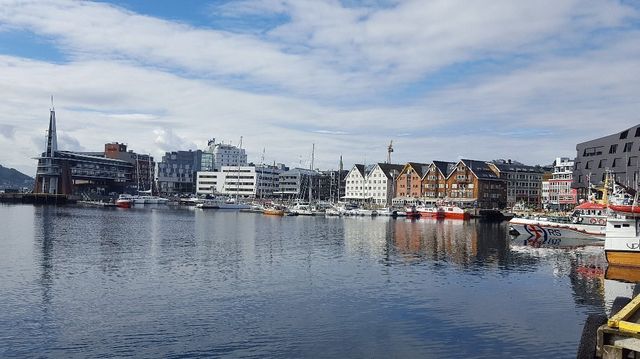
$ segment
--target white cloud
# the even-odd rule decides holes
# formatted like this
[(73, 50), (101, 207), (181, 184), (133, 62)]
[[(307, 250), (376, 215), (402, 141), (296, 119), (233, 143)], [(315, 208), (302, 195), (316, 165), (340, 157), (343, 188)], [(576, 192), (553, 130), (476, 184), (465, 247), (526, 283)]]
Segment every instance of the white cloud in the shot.
[[(316, 161), (319, 167), (336, 167), (340, 153), (347, 163), (385, 160), (388, 141), (394, 139), (395, 161), (453, 160), (459, 157), (483, 159), (510, 157), (528, 163), (547, 163), (558, 155), (573, 156), (576, 143), (629, 127), (638, 122), (640, 81), (640, 32), (629, 24), (638, 19), (638, 12), (615, 1), (544, 0), (535, 2), (491, 1), (395, 1), (378, 8), (375, 4), (345, 7), (339, 1), (273, 0), (231, 2), (214, 10), (227, 17), (264, 12), (283, 15), (288, 20), (262, 35), (200, 28), (137, 14), (102, 3), (49, 0), (45, 1), (4, 1), (0, 9), (0, 29), (24, 29), (48, 38), (70, 61), (56, 64), (8, 55), (0, 56), (0, 134), (0, 164), (32, 169), (46, 132), (50, 94), (55, 94), (59, 128), (66, 137), (60, 145), (99, 151), (105, 142), (126, 142), (133, 151), (153, 153), (158, 159), (165, 150), (203, 148), (210, 137), (236, 142), (242, 135), (251, 160), (258, 161), (263, 148), (267, 149), (265, 162), (297, 163), (298, 159), (310, 157), (311, 143), (316, 143)], [(491, 70), (444, 76), (438, 70), (454, 66), (474, 65), (474, 61), (497, 61)], [(412, 86), (440, 77), (432, 86)]]

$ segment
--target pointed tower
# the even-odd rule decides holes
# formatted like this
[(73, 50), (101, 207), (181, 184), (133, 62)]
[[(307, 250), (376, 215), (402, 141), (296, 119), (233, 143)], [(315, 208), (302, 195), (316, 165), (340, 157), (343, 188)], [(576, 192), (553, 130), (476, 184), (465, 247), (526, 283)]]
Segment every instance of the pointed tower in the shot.
[(55, 109), (52, 105), (50, 112), (50, 117), (49, 128), (47, 134), (47, 141), (46, 146), (45, 157), (54, 157), (55, 153), (57, 150), (57, 141), (56, 124)]
[(59, 186), (60, 182), (60, 169), (56, 161), (57, 141), (56, 124), (55, 109), (53, 105), (53, 97), (51, 97), (52, 105), (50, 110), (49, 129), (48, 127), (45, 152), (42, 155), (38, 160), (34, 192), (37, 193), (60, 194), (61, 190)]

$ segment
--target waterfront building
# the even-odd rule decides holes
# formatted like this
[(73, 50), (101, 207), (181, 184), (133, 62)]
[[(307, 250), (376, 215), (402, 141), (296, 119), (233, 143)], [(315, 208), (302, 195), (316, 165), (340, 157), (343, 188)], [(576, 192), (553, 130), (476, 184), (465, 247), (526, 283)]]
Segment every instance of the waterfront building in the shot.
[(572, 187), (574, 174), (573, 174), (575, 163), (570, 159), (566, 157), (557, 157), (553, 164), (553, 172), (552, 177), (549, 181), (549, 188), (548, 199), (545, 204), (547, 209), (555, 209), (553, 210), (567, 209), (574, 206), (577, 202), (577, 190)]
[(377, 163), (367, 166), (357, 164), (346, 174), (345, 195), (341, 198), (352, 201), (369, 203), (381, 207), (390, 205), (395, 193), (395, 180), (403, 169), (403, 165), (383, 163)]
[(489, 163), (495, 173), (498, 173), (499, 177), (507, 181), (507, 207), (514, 207), (517, 203), (519, 207), (534, 208), (541, 208), (541, 203), (542, 181), (544, 170), (541, 166), (530, 166), (510, 160), (496, 160)]
[(419, 198), (423, 197), (423, 183), (422, 183), (424, 176), (429, 169), (429, 164), (412, 162), (408, 162), (403, 168), (396, 179), (395, 197), (401, 197)]
[(318, 185), (319, 191), (318, 198), (322, 200), (326, 200), (334, 203), (339, 201), (343, 196), (346, 190), (346, 177), (349, 171), (343, 170), (329, 170), (325, 171), (320, 171), (320, 176), (318, 180)]
[(487, 162), (475, 160), (464, 159), (459, 161), (447, 179), (448, 190), (447, 195), (448, 200), (462, 207), (475, 207), (483, 209), (505, 208), (507, 201), (507, 185), (506, 180), (500, 178), (496, 172), (491, 168)]
[(593, 140), (580, 143), (576, 145), (577, 154), (575, 160), (572, 187), (577, 190), (577, 194), (580, 199), (589, 199), (589, 189), (593, 186), (601, 186), (608, 171), (615, 177), (616, 181), (630, 187), (635, 188), (640, 180), (639, 174), (640, 138), (640, 124), (622, 131)]
[(117, 159), (106, 158), (103, 152), (98, 152), (92, 155), (89, 154), (58, 150), (57, 144), (56, 121), (55, 109), (51, 108), (50, 113), (49, 128), (47, 133), (46, 148), (38, 159), (34, 189), (34, 193), (38, 193), (91, 196), (95, 194), (104, 195), (115, 193), (120, 193), (131, 183), (133, 174), (133, 165), (129, 162)]
[(236, 196), (248, 198), (269, 198), (274, 196), (274, 193), (278, 191), (281, 173), (288, 169), (282, 164), (276, 165), (264, 165), (258, 166), (251, 164), (246, 166), (222, 166), (220, 170), (216, 171), (198, 171), (197, 176), (196, 194), (201, 195), (212, 195), (219, 194), (231, 196)]
[(142, 191), (155, 191), (155, 163), (153, 157), (148, 154), (139, 154), (127, 149), (127, 145), (116, 142), (105, 144), (104, 151), (104, 157), (109, 158), (122, 160), (131, 163), (133, 166), (133, 172), (131, 182), (131, 190)]
[(349, 200), (356, 200), (364, 198), (365, 166), (362, 164), (354, 164), (345, 177), (345, 193), (342, 199)]
[(280, 174), (279, 179), (279, 189), (274, 194), (274, 195), (283, 199), (308, 201), (309, 199), (314, 200), (319, 199), (319, 189), (318, 182), (321, 175), (319, 171), (301, 168), (294, 168)]
[(422, 201), (426, 203), (434, 203), (447, 197), (448, 189), (447, 179), (456, 167), (456, 162), (434, 161), (428, 166), (428, 168), (422, 182), (423, 190)]
[(223, 166), (247, 166), (247, 156), (245, 150), (239, 147), (230, 144), (218, 143), (215, 142), (215, 138), (208, 140), (207, 149), (202, 152), (201, 163), (200, 167), (202, 171), (214, 171), (218, 170)]
[(159, 191), (164, 194), (184, 194), (195, 193), (196, 173), (201, 170), (202, 158), (202, 150), (190, 151), (182, 151), (166, 152), (158, 166), (158, 183)]

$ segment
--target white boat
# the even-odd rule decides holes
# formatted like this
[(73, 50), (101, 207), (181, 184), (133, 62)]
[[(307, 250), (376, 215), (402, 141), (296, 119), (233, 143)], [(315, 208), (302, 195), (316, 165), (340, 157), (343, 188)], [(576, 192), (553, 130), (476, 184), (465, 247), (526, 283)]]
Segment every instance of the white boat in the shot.
[(237, 202), (234, 199), (221, 197), (215, 197), (217, 198), (203, 200), (201, 203), (196, 204), (196, 208), (207, 209), (237, 210), (249, 209), (252, 207), (249, 205)]
[(562, 217), (538, 217), (526, 218), (514, 217), (509, 222), (511, 231), (518, 235), (523, 235), (532, 237), (536, 240), (572, 238), (574, 239), (595, 240), (604, 240), (606, 229), (607, 218), (606, 213), (606, 206), (596, 203), (586, 202), (576, 207), (574, 211), (570, 216)]
[(359, 209), (355, 209), (355, 211), (356, 215), (361, 216), (375, 216), (378, 214), (376, 210), (367, 209), (361, 208), (357, 208)]
[(607, 261), (610, 265), (640, 267), (640, 218), (635, 216), (630, 216), (622, 215), (618, 213), (607, 220), (606, 232), (604, 248)]
[(310, 216), (315, 215), (315, 214), (310, 205), (303, 203), (296, 203), (295, 205), (289, 208), (290, 212), (295, 214), (296, 215)]
[(166, 204), (169, 200), (165, 198), (160, 197), (151, 195), (138, 195), (136, 196), (132, 196), (133, 200), (133, 203), (137, 205), (142, 204)]
[(341, 216), (344, 214), (339, 209), (335, 208), (332, 207), (325, 210), (325, 216)]

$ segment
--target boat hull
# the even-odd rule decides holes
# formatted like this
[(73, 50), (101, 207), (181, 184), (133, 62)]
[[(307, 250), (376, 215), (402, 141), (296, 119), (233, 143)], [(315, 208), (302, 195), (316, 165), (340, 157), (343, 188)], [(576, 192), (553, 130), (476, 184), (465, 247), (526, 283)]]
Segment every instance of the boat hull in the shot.
[(132, 204), (133, 203), (129, 200), (119, 200), (115, 202), (116, 206), (116, 207), (121, 208), (131, 208)]
[(605, 256), (607, 261), (610, 266), (627, 267), (633, 267), (637, 268), (640, 267), (640, 251), (629, 251), (609, 250), (605, 249)]
[(575, 239), (596, 240), (604, 240), (605, 236), (605, 226), (596, 225), (592, 226), (572, 224), (566, 224), (525, 219), (517, 219), (513, 218), (509, 223), (512, 229), (514, 229), (519, 235), (530, 236), (537, 240), (571, 238)]
[(270, 209), (265, 209), (263, 212), (264, 215), (277, 216), (283, 216), (285, 215), (285, 211), (284, 210)]

